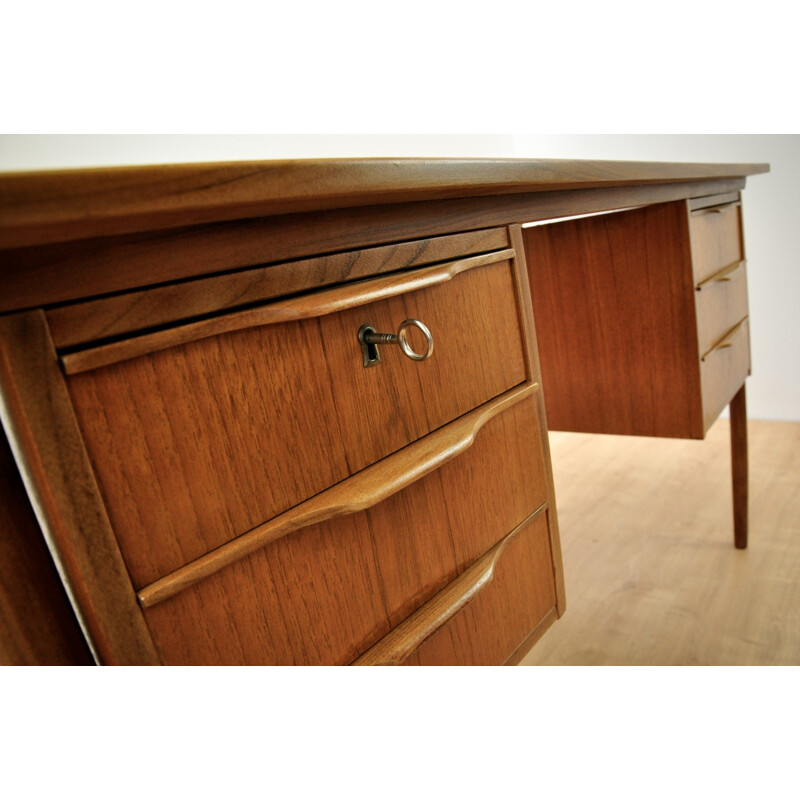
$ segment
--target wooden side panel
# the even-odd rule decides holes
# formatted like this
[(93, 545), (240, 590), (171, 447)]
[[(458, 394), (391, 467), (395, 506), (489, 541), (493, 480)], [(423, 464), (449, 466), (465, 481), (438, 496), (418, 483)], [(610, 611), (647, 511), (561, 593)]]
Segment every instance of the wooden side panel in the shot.
[[(136, 586), (141, 587), (339, 481), (526, 379), (510, 265), (503, 262), (464, 273), (442, 285), (317, 319), (249, 329), (199, 341), (69, 377), (69, 388), (117, 537)], [(417, 316), (431, 328), (435, 341), (434, 357), (424, 362), (411, 362), (395, 345), (382, 348), (382, 364), (364, 369), (356, 331), (366, 322), (380, 331), (393, 331), (408, 316)]]
[(0, 665), (88, 665), (94, 662), (32, 511), (6, 439), (0, 430)]
[(159, 663), (107, 517), (81, 437), (42, 311), (0, 317), (0, 414), (19, 469), (47, 543), (88, 635), (95, 655), (101, 663), (137, 665)]
[(531, 633), (555, 606), (556, 599), (551, 566), (546, 516), (541, 515), (513, 538), (499, 557), (492, 579), (461, 612), (424, 642), (404, 663), (408, 665), (500, 665), (525, 642)]
[[(549, 444), (548, 427), (544, 391), (539, 391), (537, 398), (538, 425), (541, 435), (544, 458), (545, 473), (548, 489), (548, 525), (557, 603), (556, 611), (559, 618), (566, 610), (566, 594), (554, 482)], [(531, 302), (531, 294), (522, 227), (517, 225), (509, 227), (509, 236), (512, 246), (516, 252), (518, 291), (518, 302), (520, 306), (528, 352), (530, 375), (532, 379), (541, 385), (542, 380), (535, 322), (533, 316)]]
[(546, 500), (546, 486), (533, 397), (518, 404), (486, 423), (471, 449), (372, 509), (305, 529), (278, 540), (144, 612), (165, 663), (348, 664), (454, 578)]
[(679, 202), (523, 229), (545, 395), (550, 429), (602, 433), (703, 438), (693, 279), (685, 202)]

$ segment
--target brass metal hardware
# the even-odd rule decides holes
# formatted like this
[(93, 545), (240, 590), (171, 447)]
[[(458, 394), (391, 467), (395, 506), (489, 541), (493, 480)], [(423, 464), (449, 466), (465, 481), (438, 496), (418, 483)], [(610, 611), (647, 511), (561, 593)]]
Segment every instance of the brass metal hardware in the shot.
[[(380, 354), (378, 350), (378, 345), (391, 344), (398, 344), (405, 355), (416, 361), (426, 360), (432, 355), (434, 347), (433, 337), (426, 325), (415, 319), (407, 319), (400, 324), (397, 334), (377, 332), (374, 327), (368, 324), (362, 325), (358, 332), (358, 339), (361, 345), (364, 367), (372, 366), (380, 362)], [(407, 330), (412, 327), (416, 327), (422, 332), (426, 340), (426, 350), (422, 353), (415, 352), (408, 341)]]

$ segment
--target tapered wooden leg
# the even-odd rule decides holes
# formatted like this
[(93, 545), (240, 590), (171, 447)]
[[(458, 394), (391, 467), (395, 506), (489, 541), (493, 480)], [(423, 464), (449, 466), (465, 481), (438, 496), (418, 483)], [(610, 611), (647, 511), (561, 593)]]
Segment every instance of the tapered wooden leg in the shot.
[(732, 475), (734, 527), (734, 543), (736, 548), (743, 549), (747, 547), (748, 539), (748, 453), (746, 399), (745, 385), (743, 384), (730, 403), (730, 420)]

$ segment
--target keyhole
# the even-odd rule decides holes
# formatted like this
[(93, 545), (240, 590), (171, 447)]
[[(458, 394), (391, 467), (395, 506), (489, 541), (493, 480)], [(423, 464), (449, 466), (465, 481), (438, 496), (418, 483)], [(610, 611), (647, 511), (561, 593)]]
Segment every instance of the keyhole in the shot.
[(368, 333), (376, 333), (375, 329), (371, 326), (366, 324), (361, 326), (358, 332), (358, 338), (362, 348), (363, 366), (367, 367), (375, 365), (380, 362), (380, 356), (377, 344), (369, 343), (364, 340), (364, 336)]

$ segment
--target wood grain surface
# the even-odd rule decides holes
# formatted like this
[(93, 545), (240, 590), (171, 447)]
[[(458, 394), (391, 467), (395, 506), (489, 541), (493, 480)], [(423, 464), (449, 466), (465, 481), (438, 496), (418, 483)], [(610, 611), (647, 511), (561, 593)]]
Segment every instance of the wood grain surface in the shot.
[[(491, 231), (495, 226), (670, 201), (676, 213), (643, 209), (645, 237), (605, 227), (565, 248), (570, 259), (559, 280), (606, 247), (615, 252), (599, 330), (599, 368), (615, 391), (612, 375), (632, 369), (641, 419), (657, 395), (659, 436), (706, 428), (709, 414), (690, 419), (635, 361), (643, 349), (695, 404), (701, 394), (693, 284), (728, 267), (735, 244), (743, 260), (738, 190), (767, 165), (671, 165), (600, 162), (389, 160), (171, 166), (0, 176), (0, 313), (45, 306), (68, 367), (80, 348), (89, 354), (90, 371), (63, 378), (42, 310), (0, 317), (0, 391), (4, 424), (37, 516), (99, 661), (106, 663), (350, 663), (471, 568), (541, 504), (548, 508), (492, 561), (492, 580), (456, 613), (424, 628), (411, 663), (498, 663), (516, 659), (564, 611), (563, 582), (542, 396), (537, 390), (469, 432), (394, 471), (406, 449), (424, 449), (478, 406), (540, 380), (529, 308), (521, 230)], [(415, 365), (387, 346), (380, 367), (363, 369), (354, 333), (364, 321), (389, 332), (407, 317), (419, 317), (435, 332), (435, 359)], [(749, 334), (746, 323), (722, 337), (703, 363), (704, 411), (734, 391)], [(90, 362), (113, 339), (145, 338), (178, 321), (189, 326), (239, 315), (245, 328), (212, 330), (194, 341), (170, 340), (161, 351), (129, 352), (125, 362)], [(143, 611), (134, 592), (217, 549), (234, 555)], [(349, 292), (335, 285), (355, 278), (423, 266), (442, 284), (425, 287), (381, 277), (388, 291), (346, 308)], [(499, 238), (512, 259), (456, 275), (431, 265), (496, 249)], [(742, 486), (743, 386), (733, 409), (734, 485)], [(285, 297), (284, 312), (308, 317), (256, 326), (247, 314), (268, 299), (278, 311)], [(576, 320), (579, 337), (599, 321), (588, 299), (585, 308), (564, 306), (553, 319)], [(690, 335), (696, 377), (675, 371), (685, 345), (676, 330)], [(700, 319), (724, 328), (736, 303), (720, 303)], [(544, 352), (561, 333), (537, 313), (536, 322)], [(303, 517), (303, 505), (330, 487), (335, 499)], [(691, 252), (711, 271), (699, 278), (692, 273)], [(581, 385), (583, 407), (605, 394)], [(325, 286), (310, 306), (293, 295)], [(685, 307), (672, 302), (688, 285), (692, 301)], [(661, 273), (670, 258), (682, 267), (669, 279)], [(347, 494), (354, 476), (366, 476), (364, 486)], [(629, 408), (609, 412), (629, 424)], [(269, 522), (289, 511), (287, 528)], [(598, 360), (576, 371), (587, 376)]]
[(438, 237), (232, 272), (228, 274), (125, 293), (87, 302), (64, 305), (47, 311), (48, 322), (57, 349), (131, 333), (138, 330), (158, 327), (183, 319), (197, 318), (232, 308), (242, 307), (277, 297), (397, 271), (460, 258), (474, 254), (502, 250), (508, 247), (508, 233), (504, 227)]
[(0, 278), (5, 290), (0, 296), (0, 311), (19, 310), (167, 283), (241, 268), (427, 237), (584, 213), (655, 203), (743, 189), (745, 178), (732, 178), (713, 181), (570, 190), (372, 206), (226, 222), (169, 230), (117, 236), (103, 235), (83, 240), (5, 250), (0, 265)]
[(550, 429), (655, 436), (702, 437), (704, 431), (700, 405), (700, 381), (692, 267), (685, 202), (677, 202), (606, 215), (523, 229), (549, 425)]
[(551, 439), (566, 574), (570, 595), (569, 612), (545, 635), (522, 662), (527, 665), (686, 665), (691, 666), (800, 665), (800, 491), (800, 422), (749, 420), (750, 494), (750, 542), (746, 550), (731, 547), (730, 420), (721, 417), (702, 441), (555, 433)]
[(0, 665), (88, 665), (94, 662), (38, 525), (5, 437), (0, 429)]
[(708, 430), (724, 407), (728, 405), (747, 377), (750, 371), (749, 320), (745, 319), (727, 334), (702, 360), (701, 369), (704, 428)]
[(707, 208), (714, 206), (719, 206), (741, 202), (741, 194), (738, 192), (727, 192), (727, 193), (715, 195), (708, 195), (690, 199), (689, 205), (691, 211)]
[[(212, 337), (70, 377), (69, 389), (113, 527), (137, 589), (249, 530), (526, 380), (511, 266), (506, 262), (470, 270), (443, 284), (317, 319), (260, 327)], [(436, 348), (432, 359), (413, 363), (395, 347), (385, 347), (380, 365), (364, 369), (357, 331), (366, 322), (380, 331), (393, 331), (410, 316), (422, 320), (432, 330)]]
[(504, 663), (505, 666), (517, 666), (529, 653), (531, 649), (542, 637), (556, 620), (559, 619), (557, 608), (553, 608), (545, 615), (533, 630), (520, 644), (517, 648), (507, 659)]
[(0, 248), (207, 223), (224, 220), (398, 202), (542, 191), (668, 183), (740, 177), (769, 171), (766, 164), (691, 164), (636, 162), (501, 159), (341, 159), (337, 160), (278, 161), (173, 165), (9, 173), (0, 176)]
[(746, 402), (746, 387), (744, 382), (730, 402), (730, 421), (732, 484), (734, 531), (734, 544), (737, 549), (744, 549), (748, 546), (749, 516), (749, 467), (748, 444), (748, 428)]
[(733, 203), (704, 209), (692, 212), (690, 219), (691, 245), (694, 268), (695, 282), (700, 283), (724, 268), (739, 262), (745, 258), (742, 235), (741, 214), (741, 203)]
[(696, 302), (698, 329), (698, 349), (701, 356), (705, 356), (724, 335), (748, 315), (748, 299), (746, 269), (745, 261), (741, 261), (734, 264), (710, 277), (697, 287)]
[[(401, 622), (523, 521), (546, 499), (535, 405), (530, 396), (488, 421), (470, 449), (370, 509), (307, 527), (273, 542), (144, 611), (165, 663), (179, 664), (232, 663), (265, 664), (348, 664)], [(545, 569), (553, 576), (549, 559)]]
[(224, 315), (217, 315), (195, 322), (191, 322), (67, 353), (61, 360), (66, 375), (82, 372), (213, 336), (254, 327), (318, 318), (448, 282), (458, 275), (468, 270), (506, 260), (514, 255), (513, 250), (507, 249), (499, 252), (473, 256), (422, 269), (399, 272), (377, 278), (350, 283), (295, 297), (280, 299), (270, 303)]
[(494, 578), (456, 615), (422, 643), (403, 663), (407, 665), (440, 666), (484, 665), (491, 666), (503, 664), (515, 651), (555, 606), (556, 602), (546, 517), (542, 515), (536, 517), (512, 538), (494, 566)]
[(3, 423), (29, 497), (53, 558), (97, 658), (101, 663), (138, 665), (159, 663), (110, 525), (75, 418), (42, 311), (0, 317), (0, 409)]
[[(539, 389), (537, 384), (526, 384), (489, 402), (440, 429), (286, 511), (140, 590), (137, 595), (143, 608), (154, 605), (273, 541), (306, 527), (370, 508), (392, 496), (459, 455), (472, 446), (479, 432), (488, 421), (524, 399), (532, 396)], [(543, 476), (538, 468), (539, 483), (544, 484)]]
[[(556, 595), (556, 612), (559, 617), (566, 611), (566, 597), (554, 485), (549, 448), (549, 436), (544, 434), (548, 429), (544, 392), (540, 390), (537, 394), (537, 413), (539, 430), (543, 432), (542, 441), (545, 475), (549, 506), (547, 512), (548, 526)], [(509, 237), (516, 254), (515, 260), (519, 309), (526, 343), (529, 369), (529, 379), (541, 385), (541, 368), (535, 323), (530, 300), (531, 294), (525, 250), (525, 245), (522, 226), (517, 225), (509, 226)], [(543, 630), (531, 635), (537, 637), (542, 634)]]
[(530, 516), (420, 608), (392, 630), (365, 653), (353, 662), (353, 666), (396, 666), (401, 664), (428, 638), (460, 612), (493, 580), (496, 566), (503, 552), (512, 539), (537, 516), (546, 510), (546, 506), (542, 506)]

